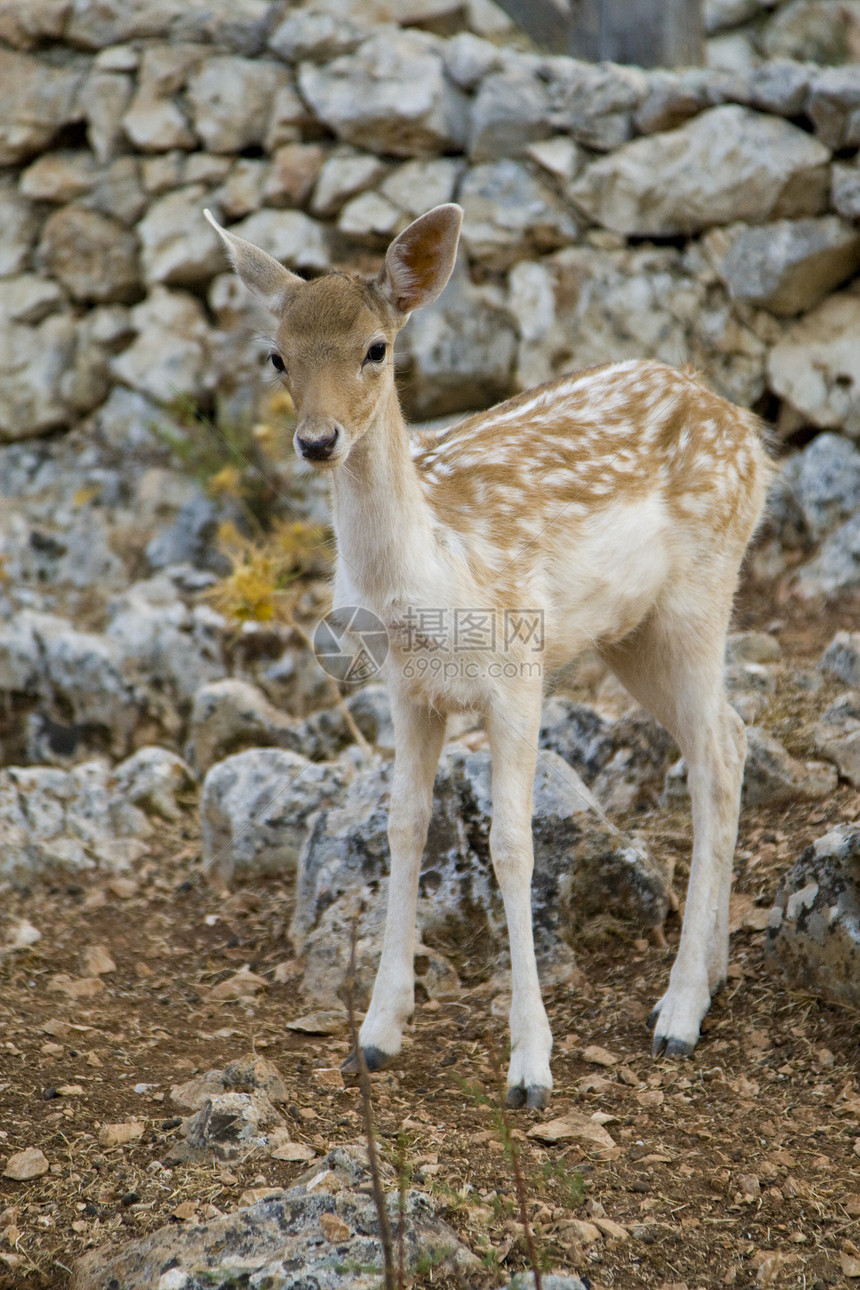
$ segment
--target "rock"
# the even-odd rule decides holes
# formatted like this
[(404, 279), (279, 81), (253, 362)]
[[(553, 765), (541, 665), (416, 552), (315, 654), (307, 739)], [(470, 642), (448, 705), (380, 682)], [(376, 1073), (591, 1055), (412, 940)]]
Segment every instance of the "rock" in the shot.
[(812, 81), (807, 102), (807, 112), (814, 124), (817, 132), (828, 147), (834, 150), (856, 147), (860, 141), (860, 89), (854, 67), (824, 69), (816, 74)]
[(573, 702), (560, 696), (552, 696), (544, 704), (539, 737), (540, 748), (551, 750), (559, 755), (590, 784), (609, 760), (616, 748), (612, 722), (605, 719), (591, 707)]
[(355, 21), (351, 16), (300, 9), (292, 12), (277, 26), (269, 39), (269, 48), (288, 63), (296, 63), (308, 60), (319, 63), (327, 63), (343, 55), (352, 53), (370, 33), (368, 27)]
[(841, 4), (832, 0), (790, 0), (785, 4), (777, 7), (773, 16), (763, 29), (761, 37), (761, 47), (766, 58), (787, 58), (825, 64), (855, 62), (857, 43), (860, 38), (860, 15), (853, 4)]
[(17, 1181), (28, 1181), (42, 1176), (48, 1172), (49, 1162), (41, 1150), (34, 1147), (28, 1147), (21, 1151), (13, 1154), (7, 1161), (3, 1173), (4, 1177)]
[(199, 46), (180, 44), (173, 46), (157, 44), (143, 50), (136, 93), (122, 119), (122, 126), (126, 135), (139, 150), (145, 152), (165, 152), (171, 149), (193, 149), (197, 142), (186, 115), (174, 97), (185, 84), (187, 78), (207, 53)]
[(0, 48), (0, 166), (15, 165), (46, 148), (62, 128), (81, 118), (75, 100), (83, 78), (81, 71), (74, 67), (54, 67), (27, 55)]
[(131, 322), (137, 337), (128, 348), (111, 360), (110, 371), (115, 378), (157, 403), (170, 404), (182, 395), (195, 401), (204, 398), (211, 387), (214, 377), (210, 357), (211, 336), (202, 307), (195, 297), (184, 291), (172, 290), (158, 283), (146, 299), (131, 310)]
[(372, 35), (351, 56), (338, 58), (321, 68), (308, 60), (300, 66), (298, 76), (301, 93), (319, 118), (341, 139), (373, 151), (396, 156), (419, 156), (434, 152), (460, 151), (465, 143), (467, 120), (467, 100), (460, 90), (447, 79), (437, 40), (418, 31), (383, 32)]
[[(266, 204), (281, 207), (304, 206), (314, 190), (326, 160), (326, 153), (321, 146), (314, 144), (295, 144), (285, 145), (275, 150), (271, 160), (271, 168), (266, 172), (264, 163), (255, 163), (263, 168), (266, 175), (263, 191)], [(258, 207), (261, 202), (257, 201), (238, 214), (245, 214)]]
[(758, 65), (750, 78), (750, 105), (763, 111), (775, 113), (789, 118), (798, 116), (805, 107), (814, 70), (806, 64), (789, 60), (775, 59)]
[(572, 60), (557, 60), (554, 65), (557, 75), (550, 83), (550, 106), (549, 119), (555, 129), (569, 133), (577, 142), (590, 149), (601, 152), (617, 149), (633, 136), (632, 117), (647, 95), (648, 81), (640, 69), (605, 63), (596, 65)]
[(464, 211), (462, 243), (469, 255), (493, 271), (500, 271), (526, 256), (555, 249), (575, 239), (578, 227), (553, 193), (531, 174), (524, 164), (507, 159), (496, 162), (472, 167), (463, 179), (460, 190), (460, 202)]
[(337, 764), (315, 764), (286, 749), (269, 748), (244, 751), (212, 766), (204, 781), (201, 799), (201, 823), (204, 865), (214, 867), (225, 883), (236, 873), (281, 873), (295, 867), (306, 837), (310, 819), (321, 807), (329, 807), (341, 798), (348, 778), (345, 768)]
[(265, 44), (270, 10), (267, 0), (208, 0), (205, 5), (188, 5), (182, 0), (151, 0), (144, 6), (128, 6), (117, 0), (103, 0), (97, 5), (74, 3), (69, 15), (64, 35), (69, 42), (86, 48), (104, 51), (106, 47), (142, 40), (175, 41), (201, 41), (242, 54), (253, 54), (261, 51)]
[(207, 190), (203, 184), (194, 184), (174, 190), (150, 204), (146, 214), (136, 228), (140, 240), (143, 275), (148, 284), (162, 283), (188, 285), (208, 281), (224, 267), (223, 248), (219, 237), (203, 217), (203, 209), (207, 203)]
[(134, 92), (134, 82), (130, 76), (111, 71), (94, 69), (87, 78), (80, 94), (80, 102), (87, 121), (87, 140), (98, 161), (107, 162), (122, 151), (123, 139), (122, 120), (130, 105)]
[[(271, 1189), (269, 1196), (233, 1214), (187, 1226), (172, 1224), (132, 1242), (89, 1252), (76, 1262), (69, 1290), (109, 1290), (110, 1285), (122, 1285), (123, 1290), (188, 1290), (202, 1278), (209, 1290), (229, 1290), (239, 1277), (250, 1287), (271, 1290), (298, 1290), (297, 1268), (303, 1281), (321, 1290), (367, 1290), (378, 1285), (383, 1258), (365, 1153), (361, 1147), (338, 1147), (316, 1163), (298, 1184), (285, 1191)], [(481, 1265), (451, 1229), (437, 1217), (432, 1201), (425, 1193), (407, 1190), (404, 1208), (404, 1269), (411, 1280), (423, 1266), (432, 1265), (440, 1276), (473, 1278)], [(323, 1217), (337, 1220), (354, 1235), (334, 1247), (324, 1238)], [(385, 1199), (394, 1231), (398, 1220), (396, 1188)]]
[(149, 580), (133, 584), (108, 602), (109, 621), (105, 634), (108, 643), (119, 656), (123, 675), (145, 701), (155, 688), (170, 696), (168, 702), (187, 710), (201, 685), (221, 678), (225, 671), (221, 646), (226, 624), (220, 616), (203, 604), (190, 609), (178, 598), (175, 585), (164, 574)]
[[(542, 1290), (588, 1290), (588, 1283), (573, 1275), (541, 1273), (541, 1284)], [(534, 1272), (518, 1273), (509, 1284), (508, 1290), (537, 1290), (537, 1284)]]
[(692, 233), (712, 225), (742, 221), (758, 223), (771, 219), (819, 214), (827, 205), (829, 152), (823, 145), (787, 122), (762, 115), (741, 106), (725, 105), (706, 111), (678, 129), (632, 141), (589, 166), (569, 189), (571, 199), (594, 221), (620, 234), (640, 236), (667, 236)]
[(379, 185), (380, 194), (390, 200), (401, 210), (411, 217), (416, 218), (432, 207), (454, 200), (456, 190), (463, 168), (461, 161), (456, 158), (441, 157), (426, 159), (412, 159), (397, 166)]
[(854, 342), (860, 320), (860, 296), (853, 290), (832, 295), (808, 314), (790, 326), (769, 352), (767, 366), (771, 388), (814, 424), (822, 428), (840, 429), (853, 438), (860, 438), (860, 356)]
[(528, 66), (519, 61), (504, 69), (486, 75), (481, 82), (472, 107), (468, 146), (468, 156), (473, 163), (492, 162), (519, 156), (531, 142), (547, 138), (553, 130), (549, 120), (549, 92), (545, 81), (540, 78), (538, 66)]
[(855, 1008), (860, 1004), (860, 895), (857, 883), (857, 861), (860, 856), (860, 832), (855, 825), (840, 825), (805, 849), (794, 868), (785, 876), (778, 890), (768, 926), (767, 955), (771, 965), (780, 969), (791, 983), (844, 1007)]
[(462, 89), (468, 92), (474, 90), (489, 73), (499, 67), (504, 61), (503, 51), (490, 41), (482, 38), (471, 31), (463, 31), (457, 33), (447, 41), (443, 55), (447, 72), (451, 80)]
[[(314, 818), (299, 860), (296, 907), (290, 933), (306, 965), (305, 987), (321, 1007), (333, 1005), (343, 980), (348, 958), (353, 908), (362, 910), (358, 925), (357, 952), (359, 991), (369, 985), (379, 948), (387, 884), (387, 810), (390, 764), (357, 773), (340, 804), (323, 810)], [(652, 926), (663, 922), (670, 897), (665, 879), (643, 850), (619, 849), (615, 836), (591, 816), (595, 799), (573, 770), (557, 754), (547, 751), (539, 757), (535, 786), (533, 906), (536, 942), (546, 972), (562, 977), (572, 961), (566, 938), (573, 938), (577, 918), (608, 908)], [(489, 861), (490, 793), (490, 760), (488, 752), (470, 753), (453, 744), (444, 751), (436, 779), (433, 815), (421, 870), (418, 915), (419, 933), (427, 939), (477, 934), (476, 916), (499, 955), (505, 955), (507, 941), (503, 911)]]
[(352, 240), (374, 246), (387, 245), (398, 231), (407, 224), (401, 210), (385, 197), (374, 191), (366, 191), (347, 202), (340, 213), (337, 224), (338, 232)]
[(230, 232), (251, 242), (292, 269), (320, 272), (331, 267), (326, 232), (322, 225), (301, 212), (290, 210), (261, 210), (230, 228)]
[(0, 443), (31, 437), (68, 424), (71, 410), (62, 395), (62, 379), (72, 364), (75, 347), (75, 323), (69, 315), (53, 314), (32, 328), (0, 320)]
[(771, 513), (782, 541), (797, 544), (791, 532), (792, 526), (803, 537), (808, 537), (817, 542), (839, 524), (860, 510), (860, 450), (843, 437), (827, 432), (817, 435), (804, 449), (787, 460), (772, 492)]
[(241, 531), (246, 521), (240, 506), (229, 501), (209, 496), (201, 490), (197, 490), (180, 508), (173, 523), (161, 528), (146, 545), (145, 554), (150, 567), (156, 571), (183, 564), (222, 575), (229, 571), (229, 564), (217, 548), (217, 536), (220, 525), (226, 522), (236, 523)]
[(99, 1145), (104, 1148), (110, 1148), (127, 1145), (140, 1141), (146, 1127), (144, 1121), (133, 1121), (103, 1124), (99, 1130), (98, 1139)]
[(189, 727), (188, 758), (198, 775), (204, 775), (214, 764), (240, 752), (244, 748), (266, 746), (283, 748), (306, 755), (303, 725), (271, 704), (264, 693), (254, 685), (236, 678), (227, 678), (201, 687), (195, 694)]
[(743, 226), (708, 235), (709, 249), (718, 272), (733, 299), (765, 308), (780, 316), (790, 316), (804, 312), (820, 302), (832, 289), (851, 277), (860, 262), (860, 233), (834, 215), (818, 219), (785, 220), (755, 228)]
[(183, 1126), (184, 1142), (177, 1143), (168, 1153), (167, 1159), (170, 1164), (202, 1163), (213, 1159), (228, 1162), (240, 1161), (250, 1154), (267, 1146), (270, 1132), (285, 1129), (285, 1119), (263, 1092), (225, 1092), (206, 1098), (197, 1113), (189, 1118)]
[(793, 585), (796, 592), (804, 598), (831, 597), (860, 589), (860, 511), (828, 535), (821, 547), (817, 556), (801, 567)]
[(179, 756), (169, 750), (155, 746), (145, 746), (115, 767), (114, 774), (116, 789), (131, 803), (149, 814), (155, 814), (166, 820), (181, 819), (182, 811), (179, 799), (192, 792), (195, 782), (191, 769)]
[(0, 827), (3, 831), (4, 845), (0, 867), (3, 877), (14, 880), (27, 879), (53, 869), (79, 870), (100, 867), (110, 870), (124, 869), (147, 849), (145, 840), (152, 830), (143, 813), (112, 792), (109, 771), (102, 761), (81, 762), (68, 772), (45, 767), (8, 767), (0, 772)]
[(137, 238), (117, 221), (91, 210), (69, 205), (55, 212), (46, 222), (38, 253), (41, 265), (62, 284), (75, 300), (104, 302), (133, 300), (139, 293), (138, 247)]
[(61, 149), (44, 153), (30, 164), (20, 175), (19, 192), (33, 200), (59, 203), (69, 203), (90, 192), (101, 169), (90, 153), (82, 150)]
[(844, 219), (855, 220), (860, 216), (860, 169), (855, 160), (854, 164), (834, 163), (832, 170), (831, 205)]
[(262, 145), (265, 140), (276, 92), (290, 81), (285, 69), (277, 63), (261, 59), (247, 59), (235, 57), (209, 57), (189, 77), (186, 90), (186, 100), (189, 105), (194, 129), (208, 150), (214, 153), (242, 152), (246, 148)]
[(747, 729), (747, 753), (742, 794), (743, 806), (749, 806), (801, 799), (822, 799), (834, 791), (837, 779), (835, 769), (826, 763), (812, 761), (801, 763), (789, 755), (779, 742), (765, 731), (757, 727)]
[(39, 235), (41, 220), (36, 206), (30, 201), (23, 198), (12, 183), (0, 181), (0, 278), (20, 272), (27, 268), (31, 250)]
[(821, 672), (852, 687), (860, 687), (860, 632), (850, 633), (844, 630), (837, 632), (825, 651), (819, 664)]
[(370, 154), (358, 153), (350, 151), (336, 152), (327, 159), (321, 169), (314, 191), (311, 203), (312, 214), (322, 217), (335, 216), (350, 198), (375, 186), (386, 173), (387, 167), (380, 159)]
[(815, 729), (815, 744), (818, 751), (837, 766), (840, 776), (855, 787), (860, 788), (860, 691), (854, 690), (841, 695), (823, 714)]
[(14, 0), (0, 5), (0, 39), (15, 48), (30, 49), (37, 46), (45, 40), (61, 40), (69, 6), (69, 0), (37, 0), (23, 8)]
[(263, 1093), (271, 1102), (286, 1103), (289, 1097), (288, 1089), (275, 1065), (262, 1057), (250, 1053), (230, 1063), (223, 1069), (213, 1069), (182, 1085), (174, 1086), (171, 1090), (171, 1099), (179, 1105), (196, 1111), (200, 1109), (208, 1099), (228, 1091), (247, 1093)]
[[(538, 1124), (528, 1131), (528, 1136), (551, 1145), (565, 1141), (573, 1141), (585, 1144), (586, 1148), (601, 1156), (616, 1149), (616, 1143), (605, 1128), (589, 1116), (577, 1111), (570, 1111), (565, 1115)], [(600, 1235), (596, 1228), (597, 1235), (595, 1239)]]
[(705, 0), (703, 7), (703, 15), (705, 30), (708, 35), (738, 26), (759, 15), (761, 11), (760, 0)]
[(511, 394), (516, 338), (512, 320), (487, 291), (472, 285), (465, 274), (455, 273), (434, 309), (419, 312), (412, 318), (401, 339), (402, 353), (410, 364), (410, 379), (403, 391), (412, 417), (422, 418), (488, 406)]
[(725, 659), (727, 664), (742, 663), (760, 665), (768, 665), (779, 661), (782, 655), (781, 647), (777, 638), (769, 633), (757, 631), (729, 633), (726, 643)]

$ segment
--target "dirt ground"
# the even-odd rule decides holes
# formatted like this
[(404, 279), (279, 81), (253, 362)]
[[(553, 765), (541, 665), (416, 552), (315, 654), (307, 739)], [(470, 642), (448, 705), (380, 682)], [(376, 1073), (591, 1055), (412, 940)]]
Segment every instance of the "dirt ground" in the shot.
[[(825, 802), (746, 810), (741, 819), (729, 985), (712, 1007), (701, 1042), (690, 1061), (651, 1060), (647, 1017), (666, 980), (681, 924), (676, 916), (667, 923), (668, 952), (627, 926), (583, 927), (577, 948), (582, 983), (545, 991), (555, 1038), (553, 1099), (548, 1110), (510, 1113), (527, 1187), (535, 1243), (545, 1269), (576, 1272), (596, 1287), (842, 1286), (860, 1277), (860, 1102), (856, 1017), (794, 989), (765, 968), (763, 921), (780, 877), (808, 842), (839, 822), (860, 817), (860, 793), (843, 785)], [(169, 1222), (190, 1222), (235, 1208), (247, 1187), (290, 1185), (307, 1166), (256, 1155), (241, 1165), (160, 1167), (178, 1134), (180, 1110), (170, 1099), (171, 1086), (253, 1050), (274, 1061), (288, 1084), (290, 1134), (318, 1151), (362, 1137), (358, 1087), (331, 1088), (319, 1070), (339, 1065), (349, 1046), (344, 1025), (327, 1037), (285, 1031), (285, 1021), (310, 1011), (286, 934), (292, 907), (290, 882), (259, 882), (223, 899), (201, 878), (195, 810), (168, 829), (130, 878), (63, 877), (4, 894), (5, 920), (27, 919), (42, 933), (39, 942), (0, 960), (0, 1160), (30, 1146), (44, 1151), (50, 1171), (29, 1183), (0, 1178), (0, 1287), (64, 1287), (75, 1258), (91, 1247), (121, 1242)], [(443, 1215), (484, 1260), (487, 1274), (474, 1285), (500, 1286), (527, 1264), (509, 1164), (490, 1108), (464, 1088), (464, 1081), (495, 1097), (506, 1044), (506, 999), (471, 946), (444, 945), (460, 970), (463, 990), (457, 999), (419, 1004), (401, 1060), (372, 1079), (380, 1142), (390, 1151), (404, 1133), (413, 1184), (431, 1192)], [(765, 602), (750, 589), (740, 604), (738, 626), (774, 629), (785, 651), (776, 701), (764, 724), (796, 755), (814, 756), (808, 730), (837, 687), (812, 694), (795, 680), (798, 668), (813, 669), (837, 627), (851, 623), (843, 610), (822, 613)], [(527, 1131), (570, 1110), (598, 1113), (616, 1146), (602, 1152), (567, 1142), (544, 1146)], [(690, 821), (656, 810), (634, 822), (657, 854), (677, 856), (676, 884), (683, 887)], [(218, 1002), (209, 993), (247, 964), (268, 983), (253, 996)], [(98, 1145), (101, 1125), (132, 1120), (146, 1123), (139, 1141), (119, 1148)], [(449, 1285), (432, 1269), (419, 1284)]]

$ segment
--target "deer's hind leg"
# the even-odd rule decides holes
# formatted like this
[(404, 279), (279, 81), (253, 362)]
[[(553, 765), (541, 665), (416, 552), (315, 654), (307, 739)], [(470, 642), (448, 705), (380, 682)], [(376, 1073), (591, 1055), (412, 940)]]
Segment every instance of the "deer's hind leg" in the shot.
[(625, 686), (675, 738), (686, 761), (693, 820), (693, 852), (681, 940), (668, 988), (654, 1009), (653, 1054), (688, 1055), (695, 1046), (712, 994), (725, 982), (728, 960), (728, 921), (733, 859), (735, 848), (746, 745), (744, 725), (726, 700), (723, 677), (725, 635), (732, 601), (728, 592), (720, 599), (713, 585), (699, 603), (707, 607), (692, 617), (688, 605), (661, 605), (628, 639), (603, 651), (604, 657)]

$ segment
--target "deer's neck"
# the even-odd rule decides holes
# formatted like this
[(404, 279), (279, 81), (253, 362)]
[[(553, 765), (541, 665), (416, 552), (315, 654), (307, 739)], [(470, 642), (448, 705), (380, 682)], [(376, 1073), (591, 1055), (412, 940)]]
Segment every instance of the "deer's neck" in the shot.
[(408, 434), (394, 391), (362, 438), (355, 444), (345, 464), (334, 472), (333, 488), (334, 522), (340, 559), (348, 582), (380, 610), (387, 603), (408, 595), (418, 571), (422, 568), (434, 546), (429, 507), (421, 489), (410, 453)]

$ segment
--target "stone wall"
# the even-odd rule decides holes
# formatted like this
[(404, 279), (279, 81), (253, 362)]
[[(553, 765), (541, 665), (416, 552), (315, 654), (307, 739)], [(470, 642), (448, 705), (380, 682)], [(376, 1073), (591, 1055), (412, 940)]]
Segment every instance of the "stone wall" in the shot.
[[(225, 421), (250, 417), (261, 382), (266, 322), (225, 267), (222, 248), (201, 214), (207, 204), (226, 225), (307, 275), (339, 264), (372, 270), (389, 238), (428, 206), (454, 198), (465, 207), (463, 250), (457, 274), (439, 304), (405, 330), (401, 354), (410, 413), (425, 418), (480, 406), (568, 369), (610, 359), (649, 355), (698, 366), (722, 392), (771, 416), (785, 436), (817, 426), (860, 438), (860, 298), (854, 277), (860, 264), (860, 68), (774, 60), (742, 70), (652, 71), (540, 56), (466, 28), (495, 33), (490, 8), (441, 1), (375, 7), (419, 22), (409, 27), (361, 20), (374, 6), (348, 5), (333, 13), (258, 0), (155, 1), (127, 6), (115, 0), (33, 0), (0, 4), (0, 440), (19, 441), (72, 426), (94, 411), (120, 424), (133, 403), (139, 422), (182, 395)], [(752, 7), (711, 4), (710, 25), (719, 34)]]

